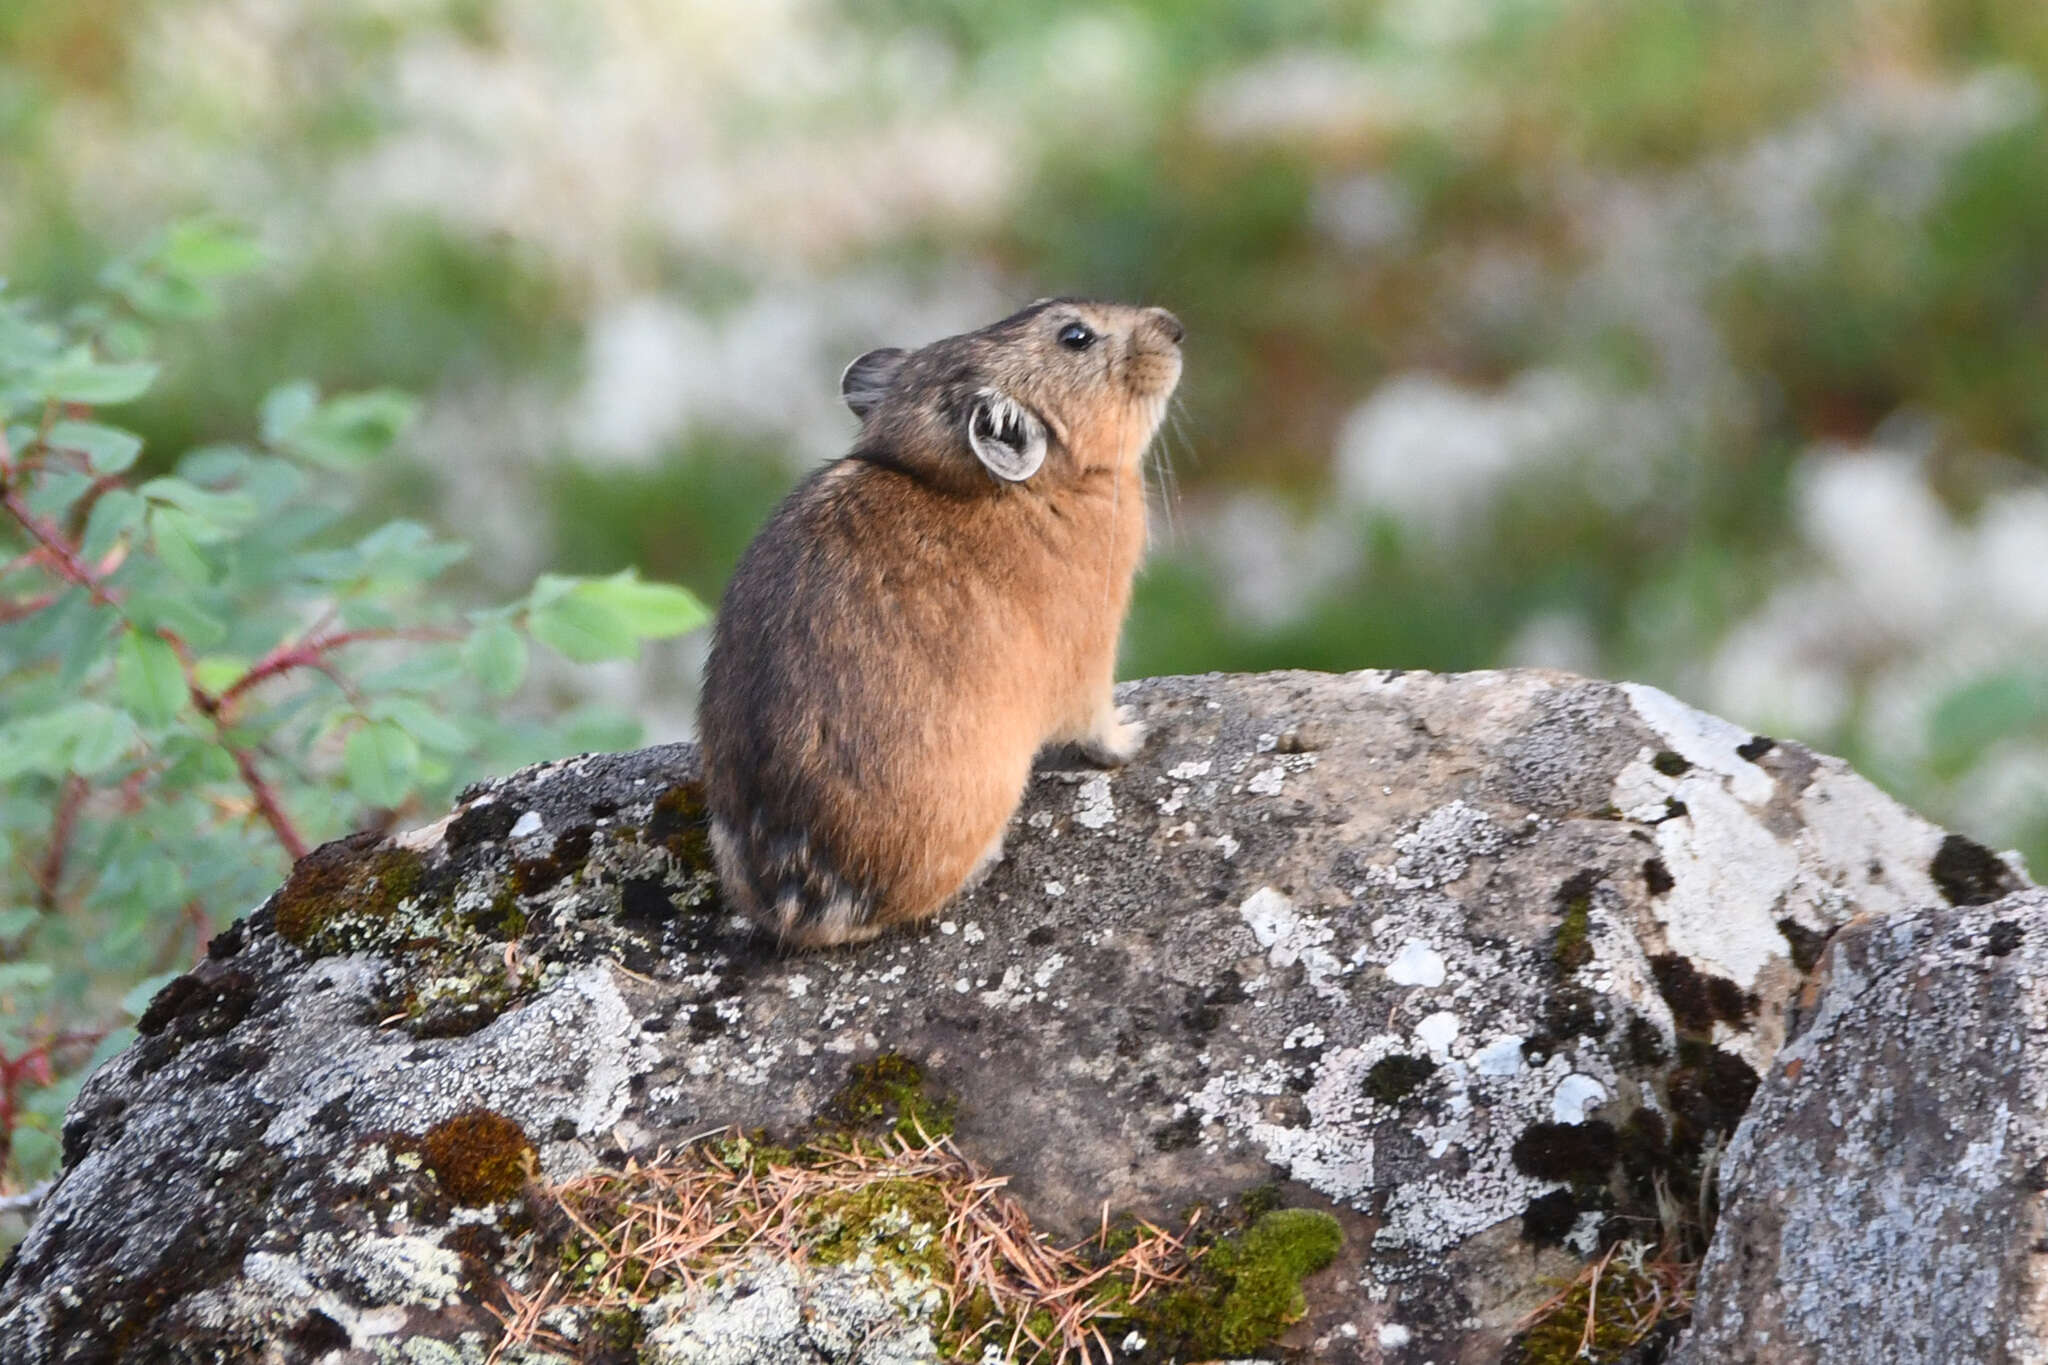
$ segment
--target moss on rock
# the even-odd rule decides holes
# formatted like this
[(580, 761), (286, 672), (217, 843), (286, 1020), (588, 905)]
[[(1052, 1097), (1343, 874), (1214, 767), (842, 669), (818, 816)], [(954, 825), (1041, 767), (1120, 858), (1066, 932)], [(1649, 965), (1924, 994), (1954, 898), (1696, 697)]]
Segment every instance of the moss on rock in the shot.
[(468, 1205), (487, 1205), (507, 1199), (521, 1189), (533, 1168), (537, 1150), (517, 1123), (497, 1112), (482, 1108), (463, 1111), (429, 1129), (419, 1141), (426, 1164), (452, 1199)]

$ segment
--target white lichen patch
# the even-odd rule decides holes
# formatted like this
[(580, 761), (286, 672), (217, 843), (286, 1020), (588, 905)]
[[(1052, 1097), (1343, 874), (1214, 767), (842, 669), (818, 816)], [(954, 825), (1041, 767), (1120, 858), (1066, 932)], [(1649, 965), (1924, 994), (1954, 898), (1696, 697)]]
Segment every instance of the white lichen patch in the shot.
[(1495, 854), (1507, 844), (1507, 834), (1488, 814), (1460, 799), (1454, 799), (1430, 812), (1392, 843), (1396, 857), (1391, 869), (1393, 886), (1402, 889), (1428, 889), (1444, 886), (1464, 876), (1473, 858)]
[(1090, 776), (1081, 784), (1075, 795), (1073, 813), (1075, 823), (1087, 829), (1100, 831), (1113, 824), (1117, 817), (1108, 774), (1099, 773)]
[(850, 1265), (800, 1268), (762, 1254), (715, 1282), (661, 1296), (639, 1312), (646, 1331), (639, 1350), (647, 1365), (755, 1365), (762, 1361), (861, 1360), (866, 1365), (926, 1365), (938, 1355), (927, 1324), (934, 1299), (927, 1287)]
[(1285, 770), (1276, 764), (1255, 774), (1246, 782), (1245, 789), (1252, 794), (1271, 796), (1281, 793)]
[(1261, 887), (1240, 905), (1240, 914), (1273, 967), (1286, 968), (1301, 962), (1306, 968), (1310, 983), (1319, 989), (1351, 970), (1328, 949), (1337, 936), (1334, 928), (1324, 919), (1301, 912), (1287, 896), (1272, 887)]
[(1576, 1125), (1584, 1122), (1591, 1112), (1607, 1101), (1609, 1092), (1606, 1087), (1593, 1077), (1578, 1073), (1574, 1073), (1562, 1078), (1552, 1095), (1552, 1117), (1555, 1122)]
[(543, 828), (543, 819), (537, 811), (529, 810), (520, 815), (508, 832), (508, 838), (515, 840), (523, 840), (539, 833)]
[(1625, 682), (1619, 686), (1636, 713), (1671, 749), (1695, 768), (1703, 769), (1725, 779), (1731, 793), (1746, 804), (1759, 807), (1771, 801), (1776, 785), (1769, 773), (1737, 752), (1754, 737), (1747, 731), (1723, 719), (1695, 709), (1655, 687)]
[(1415, 939), (1405, 941), (1385, 970), (1388, 977), (1394, 984), (1411, 987), (1433, 988), (1443, 984), (1446, 974), (1446, 964), (1441, 954), (1428, 944)]

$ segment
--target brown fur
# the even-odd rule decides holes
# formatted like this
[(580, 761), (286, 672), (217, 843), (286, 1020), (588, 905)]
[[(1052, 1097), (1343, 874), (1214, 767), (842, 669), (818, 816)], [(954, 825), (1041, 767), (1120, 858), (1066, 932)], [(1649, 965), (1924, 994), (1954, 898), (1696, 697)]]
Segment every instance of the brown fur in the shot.
[[(1123, 762), (1143, 736), (1118, 720), (1110, 693), (1118, 638), (1147, 534), (1142, 459), (1180, 372), (1179, 323), (1160, 309), (1049, 299), (985, 329), (910, 353), (872, 352), (847, 372), (847, 399), (866, 419), (853, 453), (812, 475), (785, 500), (744, 556), (720, 608), (700, 717), (715, 849), (727, 898), (790, 941), (811, 946), (858, 940), (934, 913), (993, 860), (1041, 746), (1073, 741), (1102, 762)], [(1015, 483), (985, 469), (967, 439), (978, 401), (992, 391), (1010, 398), (1044, 425), (1044, 464)], [(1082, 351), (1058, 340), (1077, 321), (1101, 338)]]

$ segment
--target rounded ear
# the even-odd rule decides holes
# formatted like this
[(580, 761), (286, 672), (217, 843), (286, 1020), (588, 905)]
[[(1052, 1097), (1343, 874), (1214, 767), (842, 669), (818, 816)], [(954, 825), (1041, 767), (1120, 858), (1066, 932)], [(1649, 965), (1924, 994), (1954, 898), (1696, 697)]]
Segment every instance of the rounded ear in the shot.
[(1020, 482), (1029, 478), (1041, 468), (1047, 454), (1047, 433), (1044, 424), (1022, 404), (990, 388), (978, 393), (968, 420), (968, 440), (975, 455), (988, 471), (1005, 481)]
[(842, 397), (851, 411), (863, 420), (884, 398), (892, 386), (908, 353), (899, 348), (887, 347), (870, 351), (854, 360), (842, 374), (840, 385)]

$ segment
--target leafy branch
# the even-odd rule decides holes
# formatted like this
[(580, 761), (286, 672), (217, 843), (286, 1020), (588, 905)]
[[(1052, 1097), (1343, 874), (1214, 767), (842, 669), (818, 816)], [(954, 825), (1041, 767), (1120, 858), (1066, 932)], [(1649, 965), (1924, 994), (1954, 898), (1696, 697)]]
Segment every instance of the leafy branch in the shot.
[(418, 404), (389, 389), (324, 397), (310, 382), (285, 383), (262, 400), (249, 442), (203, 446), (168, 459), (102, 414), (145, 396), (160, 372), (150, 353), (157, 326), (210, 313), (217, 284), (260, 260), (245, 236), (203, 224), (181, 226), (102, 276), (106, 296), (59, 319), (0, 292), (0, 797), (0, 1148), (10, 1155), (4, 1178), (30, 1183), (54, 1161), (54, 1125), (92, 1041), (111, 1047), (160, 981), (220, 923), (254, 903), (313, 842), (423, 808), (475, 773), (634, 737), (629, 722), (584, 712), (550, 722), (519, 703), (535, 643), (574, 664), (633, 657), (644, 642), (698, 629), (708, 613), (687, 591), (624, 573), (602, 578), (543, 577), (517, 601), (464, 609), (439, 580), (466, 552), (416, 522), (395, 520), (354, 538), (341, 534), (342, 506), (371, 466), (406, 436)]

